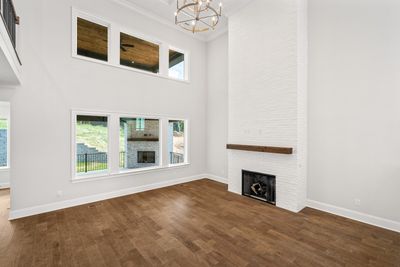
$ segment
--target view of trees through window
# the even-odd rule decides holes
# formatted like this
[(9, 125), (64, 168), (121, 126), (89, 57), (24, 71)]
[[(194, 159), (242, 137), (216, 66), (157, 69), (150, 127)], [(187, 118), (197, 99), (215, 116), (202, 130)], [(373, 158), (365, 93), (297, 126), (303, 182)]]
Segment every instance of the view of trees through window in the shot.
[(184, 163), (185, 161), (185, 121), (181, 120), (170, 120), (169, 123), (168, 139), (169, 159), (169, 163), (172, 164), (177, 164)]
[(6, 119), (2, 118), (0, 118), (0, 167), (7, 167), (8, 165), (8, 122)]
[(173, 50), (169, 50), (169, 77), (177, 79), (184, 80), (185, 78), (185, 58), (184, 54)]
[(108, 158), (107, 154), (108, 150), (108, 118), (104, 116), (97, 116), (77, 115), (76, 132), (76, 173), (86, 173), (104, 171), (108, 169)]
[[(161, 139), (161, 119), (157, 118), (129, 117), (125, 117), (114, 114), (105, 115), (99, 114), (75, 114), (75, 138), (73, 142), (75, 146), (75, 175), (83, 177), (87, 174), (91, 176), (102, 175), (109, 175), (120, 172), (127, 172), (131, 170), (160, 167), (164, 165), (161, 159), (162, 152)], [(175, 120), (169, 119), (167, 124), (165, 125), (167, 132), (165, 149), (168, 153), (168, 157), (165, 162), (171, 165), (179, 164), (187, 162), (186, 147), (186, 130), (187, 126), (185, 120)], [(119, 139), (119, 144), (113, 140), (109, 145), (109, 138), (114, 136)], [(0, 129), (6, 129), (6, 123), (0, 120)], [(112, 154), (110, 154), (109, 147), (111, 144), (111, 148)], [(120, 123), (111, 123), (116, 122), (116, 118)]]

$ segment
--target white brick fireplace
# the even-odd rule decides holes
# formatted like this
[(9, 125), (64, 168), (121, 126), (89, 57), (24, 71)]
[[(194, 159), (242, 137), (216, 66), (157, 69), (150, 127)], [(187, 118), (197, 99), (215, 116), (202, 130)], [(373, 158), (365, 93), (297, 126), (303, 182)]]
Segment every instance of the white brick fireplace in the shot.
[(277, 206), (296, 212), (305, 207), (306, 193), (306, 150), (307, 142), (306, 103), (307, 99), (306, 84), (306, 53), (307, 49), (306, 38), (306, 2), (302, 0), (282, 0), (278, 1), (270, 0), (254, 0), (244, 8), (229, 18), (229, 120), (228, 143), (233, 144), (268, 146), (294, 148), (294, 154), (288, 155), (232, 150), (228, 150), (228, 179), (229, 191), (241, 194), (242, 170), (246, 170), (268, 174), (276, 176), (276, 190)]

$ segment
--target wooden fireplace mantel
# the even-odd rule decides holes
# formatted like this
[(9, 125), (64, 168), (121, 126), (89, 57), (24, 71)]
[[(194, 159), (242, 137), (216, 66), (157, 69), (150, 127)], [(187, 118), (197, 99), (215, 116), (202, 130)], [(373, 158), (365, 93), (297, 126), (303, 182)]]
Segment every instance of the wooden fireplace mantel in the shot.
[(267, 153), (284, 154), (293, 154), (293, 148), (283, 147), (260, 146), (249, 145), (231, 144), (227, 144), (227, 149), (236, 150), (248, 151), (259, 152)]

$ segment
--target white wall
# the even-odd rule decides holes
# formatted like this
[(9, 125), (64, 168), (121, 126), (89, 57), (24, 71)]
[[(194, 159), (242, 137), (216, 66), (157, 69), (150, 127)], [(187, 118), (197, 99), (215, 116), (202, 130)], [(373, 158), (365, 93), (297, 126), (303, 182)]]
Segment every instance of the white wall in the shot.
[[(12, 189), (11, 210), (15, 211), (26, 208), (134, 187), (141, 186), (204, 173), (206, 168), (205, 154), (206, 150), (206, 79), (206, 48), (205, 44), (191, 37), (134, 12), (111, 1), (103, 0), (92, 1), (88, 0), (40, 0), (38, 1), (17, 1), (17, 9), (21, 18), (21, 33), (23, 40), (21, 47), (21, 56), (23, 63), (23, 86), (7, 93), (12, 105), (12, 151), (11, 161), (13, 168), (11, 183)], [(166, 115), (190, 119), (190, 140), (191, 164), (185, 167), (117, 178), (81, 183), (71, 183), (71, 136), (70, 113), (72, 108)], [(191, 83), (179, 82), (76, 59), (71, 57), (71, 5), (75, 7), (119, 24), (167, 42), (174, 46), (191, 52)], [(63, 196), (57, 197), (57, 190), (63, 190)]]
[(226, 179), (227, 177), (227, 152), (226, 148), (228, 132), (228, 34), (226, 33), (207, 44), (207, 125), (207, 173)]
[[(309, 199), (356, 211), (400, 222), (400, 191), (400, 81), (400, 34), (398, 33), (400, 25), (400, 2), (396, 0), (309, 0), (309, 161), (308, 194)], [(355, 205), (355, 199), (362, 201), (360, 206)]]
[(262, 153), (238, 151), (228, 151), (228, 168), (229, 190), (236, 193), (241, 193), (241, 169), (277, 175), (277, 206), (294, 211), (298, 211), (305, 207), (306, 193), (306, 151), (304, 147), (306, 136), (305, 103), (306, 89), (305, 85), (306, 77), (299, 77), (306, 74), (298, 69), (305, 67), (305, 47), (304, 43), (306, 34), (305, 23), (305, 2), (289, 0), (255, 0), (229, 18), (229, 120), (228, 137), (229, 143), (237, 144), (292, 147), (296, 152), (292, 155), (281, 155)]

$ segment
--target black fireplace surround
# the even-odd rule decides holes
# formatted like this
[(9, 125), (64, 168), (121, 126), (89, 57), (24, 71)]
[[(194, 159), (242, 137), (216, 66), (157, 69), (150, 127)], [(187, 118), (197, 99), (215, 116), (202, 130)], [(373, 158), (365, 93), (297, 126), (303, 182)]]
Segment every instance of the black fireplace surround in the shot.
[(262, 201), (275, 205), (276, 203), (276, 176), (244, 170), (242, 170), (242, 195), (256, 199)]

